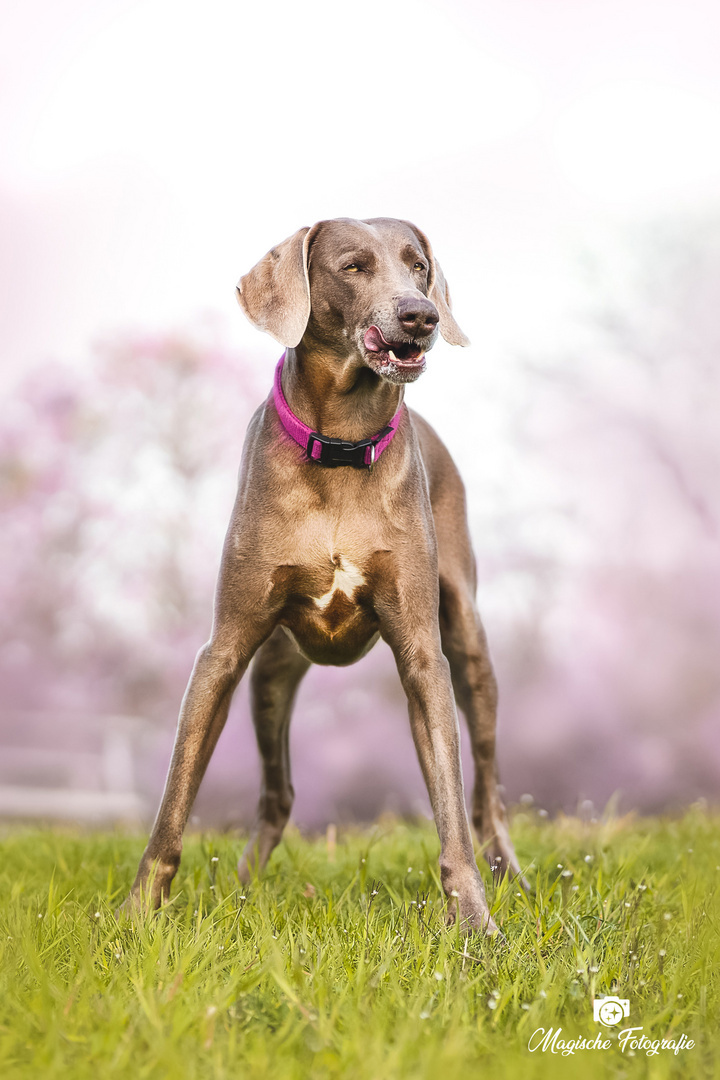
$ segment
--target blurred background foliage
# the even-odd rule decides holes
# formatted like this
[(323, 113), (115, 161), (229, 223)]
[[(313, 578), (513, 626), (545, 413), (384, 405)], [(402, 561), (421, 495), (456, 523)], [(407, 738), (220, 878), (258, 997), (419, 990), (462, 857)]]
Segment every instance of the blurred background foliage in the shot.
[[(480, 580), (479, 593), (501, 686), (500, 765), (509, 801), (528, 793), (547, 810), (583, 806), (590, 816), (616, 792), (624, 806), (650, 811), (717, 794), (720, 775), (720, 589), (717, 420), (720, 265), (720, 221), (708, 215), (642, 230), (607, 254), (595, 248), (577, 263), (593, 302), (578, 310), (564, 351), (526, 350), (510, 358), (515, 377), (488, 383), (476, 408), (445, 380), (461, 432), (444, 431), (465, 479)], [(97, 342), (90, 363), (47, 362), (30, 369), (11, 396), (0, 426), (2, 601), (0, 605), (0, 745), (6, 748), (0, 786), (113, 786), (113, 754), (99, 780), (92, 764), (64, 779), (32, 757), (32, 748), (84, 753), (112, 726), (130, 764), (116, 784), (137, 791), (141, 817), (153, 812), (164, 778), (179, 702), (197, 649), (209, 635), (213, 589), (248, 418), (270, 389), (271, 367), (249, 351), (231, 349), (210, 324), (182, 334), (118, 335)], [(383, 644), (350, 670), (312, 668), (300, 692), (292, 734), (296, 821), (306, 825), (428, 810), (391, 655)], [(198, 801), (197, 817), (223, 825), (248, 820), (257, 794), (257, 764), (245, 690), (242, 686)]]

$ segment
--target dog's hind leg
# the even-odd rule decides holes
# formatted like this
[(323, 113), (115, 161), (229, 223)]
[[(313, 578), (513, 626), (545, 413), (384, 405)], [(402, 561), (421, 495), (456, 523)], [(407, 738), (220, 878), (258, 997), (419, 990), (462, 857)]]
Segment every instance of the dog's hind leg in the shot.
[(496, 724), (498, 693), (484, 630), (474, 600), (474, 582), (451, 580), (440, 575), (440, 630), (443, 650), (449, 662), (456, 700), (467, 721), (471, 742), (475, 774), (473, 793), (472, 820), (486, 859), (495, 871), (520, 876), (523, 886), (527, 888), (509, 833), (505, 809), (498, 788), (496, 761)]
[(289, 752), (289, 729), (292, 709), (297, 687), (311, 664), (298, 651), (283, 629), (279, 626), (256, 653), (250, 675), (252, 714), (261, 761), (262, 775), (257, 820), (238, 866), (238, 874), (242, 882), (249, 880), (253, 871), (262, 869), (280, 840), (291, 811), (294, 794), (291, 779)]
[(438, 547), (438, 568), (440, 592), (439, 618), (442, 649), (449, 663), (455, 699), (467, 722), (471, 741), (475, 775), (473, 792), (472, 821), (488, 862), (499, 871), (520, 875), (520, 867), (510, 838), (505, 809), (499, 792), (496, 765), (497, 686), (490, 659), (485, 633), (475, 604), (476, 566), (469, 533), (464, 486), (450, 454), (429, 425), (413, 415), (420, 437), (427, 471)]

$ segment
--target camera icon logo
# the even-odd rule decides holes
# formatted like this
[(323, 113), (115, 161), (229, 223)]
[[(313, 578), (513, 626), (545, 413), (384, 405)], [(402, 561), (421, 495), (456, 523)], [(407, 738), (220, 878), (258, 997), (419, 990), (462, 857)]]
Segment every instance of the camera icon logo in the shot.
[(608, 996), (593, 1000), (593, 1018), (595, 1022), (599, 1022), (608, 1027), (615, 1026), (624, 1018), (629, 1016), (629, 999), (622, 999), (612, 996)]

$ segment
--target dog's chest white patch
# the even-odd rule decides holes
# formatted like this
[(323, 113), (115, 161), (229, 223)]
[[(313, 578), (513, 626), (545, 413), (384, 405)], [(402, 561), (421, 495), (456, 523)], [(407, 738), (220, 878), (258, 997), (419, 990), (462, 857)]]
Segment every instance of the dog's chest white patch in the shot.
[(343, 557), (339, 556), (330, 590), (325, 594), (314, 601), (319, 610), (324, 610), (330, 603), (335, 593), (340, 592), (351, 599), (356, 588), (365, 583), (365, 578), (359, 569)]

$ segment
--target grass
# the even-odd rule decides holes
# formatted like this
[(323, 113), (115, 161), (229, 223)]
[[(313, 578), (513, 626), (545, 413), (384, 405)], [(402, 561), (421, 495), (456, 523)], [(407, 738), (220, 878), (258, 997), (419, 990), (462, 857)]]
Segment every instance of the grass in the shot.
[[(171, 903), (158, 917), (119, 927), (112, 914), (131, 882), (145, 838), (117, 833), (6, 828), (0, 843), (0, 1076), (105, 1080), (109, 1078), (316, 1078), (446, 1080), (463, 1076), (712, 1077), (720, 1052), (720, 816), (694, 807), (679, 819), (612, 818), (586, 824), (570, 817), (546, 822), (527, 811), (514, 816), (513, 833), (522, 863), (528, 866), (534, 893), (521, 896), (511, 882), (487, 883), (492, 909), (507, 938), (505, 946), (445, 930), (437, 867), (438, 844), (432, 825), (384, 821), (371, 830), (341, 830), (334, 853), (323, 838), (305, 838), (291, 829), (264, 877), (242, 891), (233, 873), (242, 839), (231, 835), (189, 835)], [(688, 1036), (694, 1048), (648, 1056), (641, 1050), (584, 1050), (569, 1056), (527, 1049), (535, 1030), (562, 1027), (562, 1038), (614, 1037), (592, 1018), (592, 998), (612, 993), (630, 1000), (630, 1023), (652, 1039)]]

